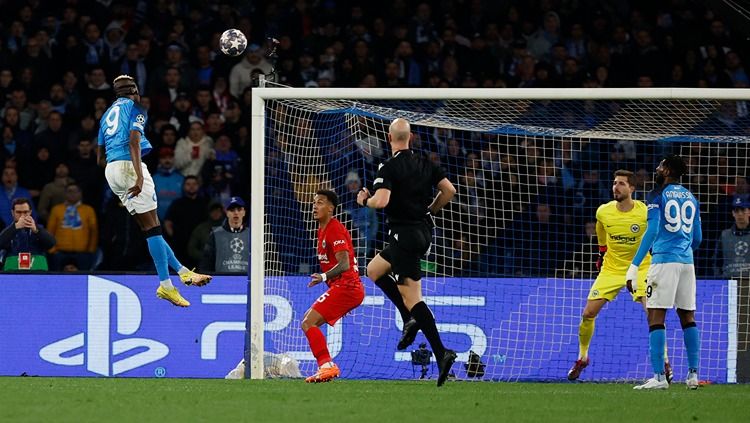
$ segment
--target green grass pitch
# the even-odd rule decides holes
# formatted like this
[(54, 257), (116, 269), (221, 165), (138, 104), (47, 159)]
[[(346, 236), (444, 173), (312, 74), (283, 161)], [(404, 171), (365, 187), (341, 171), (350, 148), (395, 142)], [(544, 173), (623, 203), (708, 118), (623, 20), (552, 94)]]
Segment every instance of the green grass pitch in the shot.
[(298, 380), (239, 381), (180, 379), (29, 378), (0, 378), (0, 422), (43, 421), (156, 422), (164, 423), (195, 421), (218, 422), (362, 422), (454, 422), (458, 423), (489, 422), (558, 422), (567, 421), (609, 423), (620, 422), (748, 422), (750, 385), (712, 385), (688, 392), (682, 384), (675, 384), (667, 391), (635, 392), (629, 384), (570, 384), (449, 382), (442, 388), (436, 388), (433, 381), (367, 381), (337, 380), (331, 383), (311, 385)]

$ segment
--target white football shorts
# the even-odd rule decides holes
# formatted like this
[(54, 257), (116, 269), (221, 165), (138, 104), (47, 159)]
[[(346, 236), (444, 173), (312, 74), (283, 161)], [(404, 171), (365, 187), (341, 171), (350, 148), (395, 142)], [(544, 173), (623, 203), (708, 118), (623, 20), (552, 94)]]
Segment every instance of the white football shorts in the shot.
[(672, 263), (664, 263), (656, 264), (652, 263), (649, 268), (647, 276), (646, 297), (647, 295), (647, 307), (652, 308), (669, 309), (674, 307), (680, 309), (691, 311), (696, 310), (696, 280), (694, 264)]
[(145, 213), (157, 208), (157, 198), (155, 190), (155, 185), (146, 165), (141, 162), (141, 166), (144, 180), (141, 192), (138, 196), (132, 197), (128, 194), (128, 190), (135, 184), (136, 176), (133, 164), (130, 160), (122, 160), (107, 163), (105, 170), (105, 176), (109, 186), (115, 195), (119, 197), (121, 201), (131, 215)]

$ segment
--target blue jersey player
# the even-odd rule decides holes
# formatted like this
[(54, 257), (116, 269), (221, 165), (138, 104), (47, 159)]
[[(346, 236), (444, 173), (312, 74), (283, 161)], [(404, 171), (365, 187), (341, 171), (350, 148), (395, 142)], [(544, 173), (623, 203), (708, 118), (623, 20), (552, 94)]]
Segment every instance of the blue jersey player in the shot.
[(157, 200), (154, 183), (146, 166), (141, 162), (141, 157), (148, 153), (152, 148), (144, 133), (148, 113), (140, 105), (140, 96), (134, 79), (126, 75), (121, 75), (114, 79), (113, 86), (117, 98), (105, 112), (100, 121), (97, 156), (100, 165), (105, 166), (105, 175), (112, 192), (117, 195), (128, 211), (133, 215), (144, 234), (160, 280), (160, 285), (156, 292), (157, 296), (181, 307), (186, 307), (191, 304), (181, 296), (178, 289), (172, 284), (169, 275), (169, 266), (177, 271), (183, 284), (201, 286), (212, 280), (210, 276), (196, 273), (182, 266), (162, 236), (161, 225), (157, 216)]
[(664, 371), (664, 349), (666, 341), (664, 321), (667, 309), (675, 307), (682, 326), (689, 370), (686, 382), (688, 389), (697, 389), (699, 384), (698, 375), (700, 344), (699, 332), (695, 320), (696, 298), (696, 282), (693, 253), (701, 243), (702, 237), (699, 203), (690, 191), (678, 183), (687, 168), (681, 156), (670, 155), (660, 162), (656, 170), (655, 180), (657, 187), (648, 205), (647, 229), (626, 275), (626, 282), (631, 293), (636, 290), (638, 267), (650, 248), (652, 256), (652, 261), (647, 274), (646, 287), (649, 328), (649, 348), (654, 377), (634, 389), (665, 389), (669, 387)]

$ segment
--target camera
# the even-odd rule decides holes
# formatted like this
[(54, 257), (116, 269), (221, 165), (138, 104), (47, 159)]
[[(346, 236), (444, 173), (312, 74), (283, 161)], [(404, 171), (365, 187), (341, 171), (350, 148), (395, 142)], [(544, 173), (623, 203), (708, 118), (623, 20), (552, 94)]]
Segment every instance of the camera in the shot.
[(429, 369), (430, 364), (432, 355), (432, 351), (426, 348), (426, 343), (421, 343), (418, 349), (411, 351), (411, 361), (413, 366), (421, 366), (421, 372), (420, 379), (424, 379)]

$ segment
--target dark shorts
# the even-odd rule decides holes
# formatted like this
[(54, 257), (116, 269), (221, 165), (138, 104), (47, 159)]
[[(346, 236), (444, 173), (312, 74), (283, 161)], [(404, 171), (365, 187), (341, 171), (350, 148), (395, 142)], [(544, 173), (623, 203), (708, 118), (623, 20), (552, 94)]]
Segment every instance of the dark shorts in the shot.
[(379, 255), (388, 262), (389, 262), (398, 284), (404, 284), (404, 278), (409, 278), (416, 281), (421, 280), (422, 275), (421, 268), (421, 261), (429, 251), (432, 239), (432, 229), (427, 223), (404, 226), (395, 226), (390, 229), (388, 246)]

